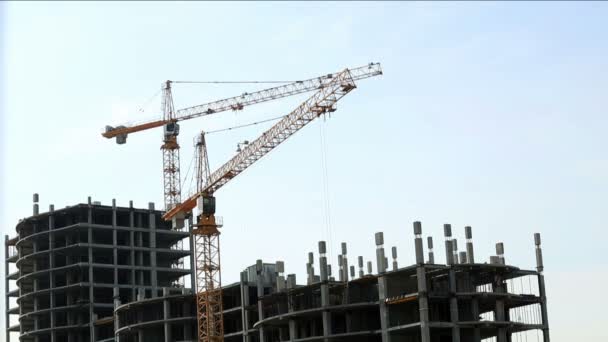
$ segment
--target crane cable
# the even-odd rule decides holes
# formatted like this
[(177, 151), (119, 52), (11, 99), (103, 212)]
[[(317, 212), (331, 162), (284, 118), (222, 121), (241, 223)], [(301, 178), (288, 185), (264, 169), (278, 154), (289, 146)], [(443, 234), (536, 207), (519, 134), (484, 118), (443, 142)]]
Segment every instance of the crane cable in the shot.
[(161, 90), (160, 88), (156, 93), (152, 96), (139, 107), (138, 111), (142, 113), (145, 112), (146, 109), (145, 108), (149, 106), (152, 101), (153, 100), (160, 94)]
[[(186, 174), (182, 180), (181, 184), (184, 185), (185, 185), (188, 179), (188, 177), (192, 168), (193, 163), (196, 156), (196, 153), (194, 153), (191, 158), (190, 161)], [(191, 175), (190, 180), (187, 191), (190, 193), (192, 190), (192, 184), (195, 177), (195, 173), (197, 172), (193, 172)], [(184, 189), (182, 187), (182, 193)]]
[(240, 125), (233, 126), (221, 129), (213, 130), (205, 132), (206, 135), (223, 132), (228, 131), (235, 129), (247, 127), (257, 125), (263, 123), (281, 119), (287, 116), (288, 115), (281, 115), (283, 116), (279, 116), (259, 121)]
[(320, 120), (319, 129), (321, 152), (321, 164), (322, 180), (323, 206), (325, 225), (326, 234), (329, 246), (329, 260), (333, 260), (334, 253), (333, 252), (333, 239), (331, 219), (331, 210), (329, 198), (330, 194), (328, 176), (327, 149), (326, 142), (326, 132), (324, 122)]
[(302, 81), (286, 81), (273, 80), (269, 81), (171, 81), (172, 83), (185, 84), (277, 84), (275, 83), (281, 84), (301, 82)]

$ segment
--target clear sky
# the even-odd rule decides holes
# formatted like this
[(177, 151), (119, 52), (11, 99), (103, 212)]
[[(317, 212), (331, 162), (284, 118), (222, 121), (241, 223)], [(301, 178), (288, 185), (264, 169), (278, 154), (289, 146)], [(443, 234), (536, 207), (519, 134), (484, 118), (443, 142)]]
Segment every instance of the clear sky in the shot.
[[(533, 232), (543, 233), (550, 321), (553, 341), (607, 341), (604, 288), (608, 280), (606, 248), (608, 205), (608, 116), (608, 3), (537, 2), (467, 3), (275, 3), (116, 3), (35, 3), (1, 2), (0, 6), (1, 44), (1, 221), (3, 233), (13, 236), (18, 219), (31, 215), (31, 193), (39, 192), (43, 211), (52, 203), (58, 208), (86, 201), (87, 195), (108, 205), (114, 197), (120, 205), (146, 206), (150, 200), (162, 208), (161, 130), (134, 134), (121, 146), (100, 137), (104, 125), (159, 116), (160, 98), (156, 95), (163, 80), (290, 80), (312, 77), (371, 62), (381, 62), (386, 75), (364, 81), (338, 104), (338, 111), (329, 119), (311, 124), (217, 193), (218, 211), (223, 216), (222, 255), (224, 283), (237, 281), (239, 271), (259, 258), (269, 262), (284, 260), (288, 271), (304, 281), (307, 251), (316, 251), (317, 240), (331, 240), (334, 265), (340, 241), (348, 241), (351, 260), (358, 254), (369, 260), (374, 256), (373, 233), (384, 230), (387, 247), (398, 246), (401, 265), (413, 262), (412, 221), (422, 220), (424, 234), (432, 234), (440, 246), (443, 223), (452, 223), (459, 239), (464, 239), (463, 226), (473, 226), (477, 258), (487, 260), (497, 241), (504, 241), (507, 261), (528, 268), (534, 267)], [(181, 127), (183, 173), (192, 159), (192, 140), (201, 129), (223, 128), (287, 113), (306, 97), (300, 97), (186, 122)], [(255, 90), (255, 86), (175, 85), (175, 107), (179, 108)], [(232, 156), (238, 141), (255, 138), (268, 124), (210, 136), (208, 143), (212, 170)], [(326, 140), (328, 193), (324, 191), (321, 136)], [(327, 193), (330, 211), (323, 210)]]

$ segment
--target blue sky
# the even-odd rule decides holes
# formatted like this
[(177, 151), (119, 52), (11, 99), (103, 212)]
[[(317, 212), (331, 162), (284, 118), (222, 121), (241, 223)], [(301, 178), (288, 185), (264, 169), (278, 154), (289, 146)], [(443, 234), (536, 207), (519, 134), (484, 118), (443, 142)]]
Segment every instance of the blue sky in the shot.
[[(543, 235), (553, 341), (606, 341), (600, 307), (608, 304), (605, 298), (578, 304), (572, 291), (600, 292), (608, 278), (605, 249), (608, 182), (607, 119), (608, 61), (608, 4), (600, 2), (404, 3), (159, 3), (0, 3), (2, 32), (1, 203), (0, 221), (5, 234), (13, 235), (16, 221), (31, 214), (31, 193), (40, 192), (42, 209), (53, 203), (58, 208), (86, 201), (87, 195), (108, 204), (115, 197), (121, 206), (131, 200), (143, 208), (150, 200), (162, 207), (160, 129), (130, 136), (127, 144), (119, 146), (100, 137), (104, 125), (159, 116), (160, 97), (153, 97), (164, 80), (233, 80), (302, 79), (372, 62), (382, 62), (385, 76), (359, 82), (359, 88), (342, 100), (330, 120), (314, 122), (217, 193), (218, 210), (225, 220), (222, 244), (225, 283), (237, 280), (238, 271), (259, 258), (269, 262), (285, 259), (287, 271), (304, 280), (306, 252), (316, 250), (316, 241), (330, 238), (325, 219), (320, 135), (325, 131), (333, 259), (342, 240), (349, 243), (349, 254), (374, 257), (373, 233), (384, 230), (387, 247), (398, 246), (401, 264), (413, 262), (412, 220), (422, 220), (424, 232), (441, 241), (441, 224), (452, 223), (459, 239), (464, 239), (463, 226), (473, 226), (478, 258), (488, 259), (497, 241), (504, 241), (508, 262), (530, 268), (534, 266), (533, 232)], [(182, 124), (182, 170), (186, 169), (192, 157), (192, 140), (199, 131), (232, 126), (287, 113), (306, 97), (297, 97)], [(174, 88), (175, 105), (179, 108), (258, 89), (254, 86), (179, 85)], [(238, 141), (255, 138), (269, 124), (208, 137), (211, 168), (215, 169), (233, 155)]]

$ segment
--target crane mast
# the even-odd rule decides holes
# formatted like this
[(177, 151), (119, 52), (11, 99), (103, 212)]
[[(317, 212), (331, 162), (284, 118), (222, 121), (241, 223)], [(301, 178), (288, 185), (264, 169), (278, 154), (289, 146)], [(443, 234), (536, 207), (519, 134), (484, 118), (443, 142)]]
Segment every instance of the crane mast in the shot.
[(197, 323), (198, 340), (206, 342), (223, 342), (223, 318), (222, 313), (223, 309), (221, 285), (220, 252), (219, 229), (222, 225), (221, 220), (215, 217), (215, 199), (211, 192), (204, 192), (205, 187), (209, 180), (210, 173), (204, 132), (201, 133), (196, 145), (196, 165), (197, 191), (205, 195), (198, 198), (198, 214), (195, 227), (192, 231), (194, 242), (196, 285)]
[(179, 131), (179, 124), (174, 121), (175, 116), (174, 107), (171, 89), (171, 81), (166, 81), (163, 85), (162, 90), (163, 94), (162, 103), (163, 118), (166, 123), (163, 132), (163, 143), (161, 147), (163, 158), (163, 173), (164, 199), (165, 209), (169, 210), (181, 202), (180, 166), (179, 151), (180, 147), (177, 138)]

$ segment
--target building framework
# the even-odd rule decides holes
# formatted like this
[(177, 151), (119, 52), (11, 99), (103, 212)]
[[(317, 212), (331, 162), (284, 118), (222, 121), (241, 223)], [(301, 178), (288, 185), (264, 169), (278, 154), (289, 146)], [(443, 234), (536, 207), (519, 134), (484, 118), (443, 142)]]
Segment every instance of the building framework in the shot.
[[(385, 256), (383, 233), (376, 233), (376, 261), (377, 273), (372, 273), (372, 264), (358, 257), (358, 267), (348, 264), (347, 247), (344, 242), (338, 260), (337, 280), (332, 274), (327, 260), (325, 242), (319, 242), (319, 262), (315, 262), (313, 253), (309, 253), (306, 285), (297, 285), (295, 274), (285, 276), (283, 263), (268, 264), (261, 261), (241, 272), (241, 281), (223, 288), (225, 341), (261, 342), (303, 341), (454, 342), (475, 342), (486, 341), (507, 342), (521, 340), (533, 331), (538, 341), (549, 342), (549, 335), (540, 236), (535, 234), (537, 270), (526, 270), (506, 264), (502, 242), (496, 245), (497, 254), (484, 263), (475, 262), (471, 228), (466, 226), (466, 251), (458, 252), (456, 240), (452, 238), (450, 225), (445, 226), (445, 244), (447, 264), (435, 263), (432, 238), (427, 239), (428, 259), (424, 258), (420, 222), (415, 222), (414, 248), (417, 260), (416, 264), (399, 268), (396, 247), (391, 249), (392, 262)], [(152, 299), (117, 306), (115, 312), (116, 336), (123, 342), (143, 342), (194, 341), (196, 321), (195, 297), (192, 294)], [(315, 273), (315, 263), (319, 268), (319, 274)]]
[[(295, 274), (286, 275), (283, 262), (265, 263), (260, 260), (240, 273), (240, 281), (222, 288), (225, 341), (249, 342), (312, 341), (444, 342), (517, 341), (522, 334), (535, 333), (538, 341), (550, 342), (540, 235), (534, 235), (537, 270), (525, 270), (506, 263), (503, 243), (496, 244), (496, 254), (483, 263), (475, 260), (471, 227), (465, 227), (465, 247), (460, 253), (450, 225), (444, 225), (446, 264), (436, 263), (432, 237), (426, 239), (426, 254), (423, 245), (421, 224), (415, 221), (413, 248), (416, 260), (415, 264), (399, 268), (396, 247), (385, 253), (384, 237), (381, 232), (375, 234), (376, 257), (374, 262), (358, 257), (353, 265), (349, 260), (346, 243), (342, 243), (334, 273), (326, 254), (326, 242), (319, 242), (317, 259), (311, 251), (306, 264), (307, 276), (303, 284), (298, 284)], [(161, 219), (162, 212), (154, 210), (153, 203), (146, 209), (102, 205), (89, 200), (87, 203), (39, 214), (38, 203), (34, 203), (34, 215), (19, 222), (16, 238), (5, 237), (6, 270), (7, 332), (19, 333), (19, 341), (44, 342), (48, 341), (193, 342), (197, 340), (196, 297), (183, 283), (184, 275), (191, 275), (190, 267), (184, 266), (184, 258), (191, 252), (183, 246), (189, 235), (188, 229), (175, 231)], [(19, 324), (9, 324), (17, 316)]]
[(182, 293), (184, 276), (190, 275), (190, 267), (185, 267), (183, 260), (190, 253), (184, 240), (189, 239), (189, 231), (175, 230), (161, 219), (163, 212), (154, 209), (154, 204), (150, 203), (148, 209), (135, 209), (131, 202), (129, 207), (117, 207), (115, 200), (110, 207), (91, 201), (57, 210), (51, 205), (47, 213), (38, 213), (38, 196), (34, 195), (34, 215), (22, 220), (16, 226), (17, 236), (13, 238), (5, 237), (6, 333), (9, 342), (11, 334), (18, 332), (20, 341), (53, 342), (114, 341), (113, 322), (114, 301), (131, 302), (141, 299), (158, 297), (168, 293)]

